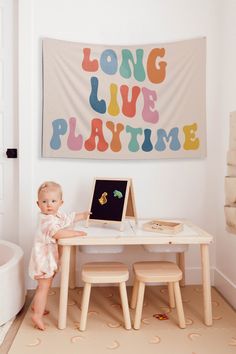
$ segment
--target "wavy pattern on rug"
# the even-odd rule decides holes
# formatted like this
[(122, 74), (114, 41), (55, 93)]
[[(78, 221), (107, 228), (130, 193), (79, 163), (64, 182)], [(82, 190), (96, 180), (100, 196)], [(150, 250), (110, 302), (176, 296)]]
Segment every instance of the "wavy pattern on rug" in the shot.
[[(156, 287), (152, 286), (146, 288), (141, 330), (125, 330), (123, 326), (123, 318), (119, 295), (119, 289), (115, 287), (100, 287), (92, 288), (86, 332), (79, 332), (80, 309), (82, 290), (78, 288), (69, 292), (67, 329), (61, 330), (57, 329), (57, 323), (59, 296), (59, 289), (51, 289), (48, 303), (49, 315), (45, 316), (46, 331), (39, 331), (33, 327), (30, 318), (31, 312), (30, 307), (8, 354), (41, 354), (45, 352), (55, 352), (59, 354), (73, 354), (84, 353), (109, 354), (110, 352), (126, 354), (131, 350), (138, 354), (148, 353), (183, 354), (236, 354), (236, 313), (225, 301), (213, 287), (212, 291), (213, 327), (208, 327), (203, 324), (202, 290), (200, 286), (187, 286), (182, 289), (182, 293), (187, 329), (179, 329), (178, 324), (176, 310), (168, 307), (168, 292), (166, 286)], [(155, 315), (159, 313), (166, 314), (167, 320), (160, 320)], [(131, 318), (134, 319), (134, 310), (131, 310)], [(132, 290), (128, 288), (129, 298)]]

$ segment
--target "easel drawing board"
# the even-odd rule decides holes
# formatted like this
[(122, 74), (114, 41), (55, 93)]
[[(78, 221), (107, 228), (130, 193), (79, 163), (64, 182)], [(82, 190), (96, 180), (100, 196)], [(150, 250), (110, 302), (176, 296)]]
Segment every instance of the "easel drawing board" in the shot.
[(125, 218), (133, 218), (137, 222), (136, 208), (135, 208), (133, 187), (131, 179), (109, 178), (95, 178), (94, 183), (93, 191), (89, 210), (91, 214), (87, 220), (87, 227), (89, 224), (89, 222), (96, 222), (105, 224), (112, 223), (116, 223), (120, 225), (120, 230), (124, 229), (123, 228), (123, 222)]

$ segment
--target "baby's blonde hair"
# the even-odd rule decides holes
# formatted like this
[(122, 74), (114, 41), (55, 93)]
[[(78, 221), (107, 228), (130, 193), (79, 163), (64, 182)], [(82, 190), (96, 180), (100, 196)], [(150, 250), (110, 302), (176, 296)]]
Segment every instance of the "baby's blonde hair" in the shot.
[(42, 183), (38, 189), (38, 198), (41, 192), (47, 192), (51, 190), (57, 190), (60, 195), (60, 196), (62, 200), (62, 189), (60, 185), (60, 184), (57, 183), (52, 181), (47, 181), (43, 183)]

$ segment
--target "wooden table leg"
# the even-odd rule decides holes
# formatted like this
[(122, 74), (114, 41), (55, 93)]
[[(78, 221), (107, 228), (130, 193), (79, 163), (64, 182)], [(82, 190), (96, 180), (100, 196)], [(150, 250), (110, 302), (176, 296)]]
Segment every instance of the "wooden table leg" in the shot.
[(76, 285), (76, 246), (71, 246), (70, 264), (70, 271), (69, 284), (69, 288), (71, 289), (75, 289)]
[(63, 246), (61, 261), (61, 275), (60, 290), (59, 309), (58, 324), (58, 328), (61, 329), (67, 328), (66, 327), (67, 308), (68, 296), (69, 274), (70, 262), (70, 255), (71, 247), (69, 246)]
[(183, 252), (179, 253), (176, 253), (176, 261), (178, 265), (181, 270), (183, 275), (181, 280), (180, 281), (180, 286), (183, 287), (185, 286), (185, 253)]
[(212, 312), (211, 291), (210, 270), (209, 257), (209, 253), (208, 244), (201, 244), (201, 253), (202, 273), (203, 291), (204, 311), (204, 321), (207, 326), (211, 326), (212, 324)]

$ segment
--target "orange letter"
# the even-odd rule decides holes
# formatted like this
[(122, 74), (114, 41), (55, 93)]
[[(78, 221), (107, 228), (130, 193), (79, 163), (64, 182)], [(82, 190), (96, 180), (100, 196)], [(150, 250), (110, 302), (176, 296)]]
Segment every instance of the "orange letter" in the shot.
[(86, 140), (84, 145), (86, 149), (86, 150), (91, 151), (95, 149), (96, 145), (95, 139), (98, 138), (97, 149), (100, 151), (106, 151), (108, 147), (108, 143), (106, 142), (103, 134), (102, 125), (102, 120), (97, 118), (96, 118), (92, 120), (92, 129), (91, 133), (90, 138)]
[(110, 146), (112, 151), (117, 152), (121, 150), (120, 134), (124, 129), (124, 125), (120, 123), (116, 124), (116, 128), (113, 122), (109, 121), (106, 124), (107, 128), (112, 132), (112, 140)]
[(83, 50), (84, 56), (83, 60), (82, 65), (83, 70), (91, 72), (94, 72), (98, 70), (98, 61), (95, 59), (91, 61), (89, 57), (90, 57), (90, 53), (91, 49), (89, 48), (84, 48)]
[(164, 81), (166, 74), (166, 68), (167, 64), (165, 61), (161, 61), (159, 64), (160, 69), (157, 69), (156, 66), (156, 58), (159, 57), (163, 57), (165, 54), (165, 49), (163, 48), (153, 48), (149, 54), (147, 62), (147, 72), (149, 79), (152, 83), (160, 83), (163, 81)]
[(129, 89), (127, 85), (122, 85), (120, 88), (123, 104), (122, 109), (123, 114), (127, 117), (131, 117), (135, 116), (136, 112), (136, 102), (140, 92), (140, 88), (137, 86), (132, 87), (132, 97), (130, 103), (128, 100), (128, 91)]

